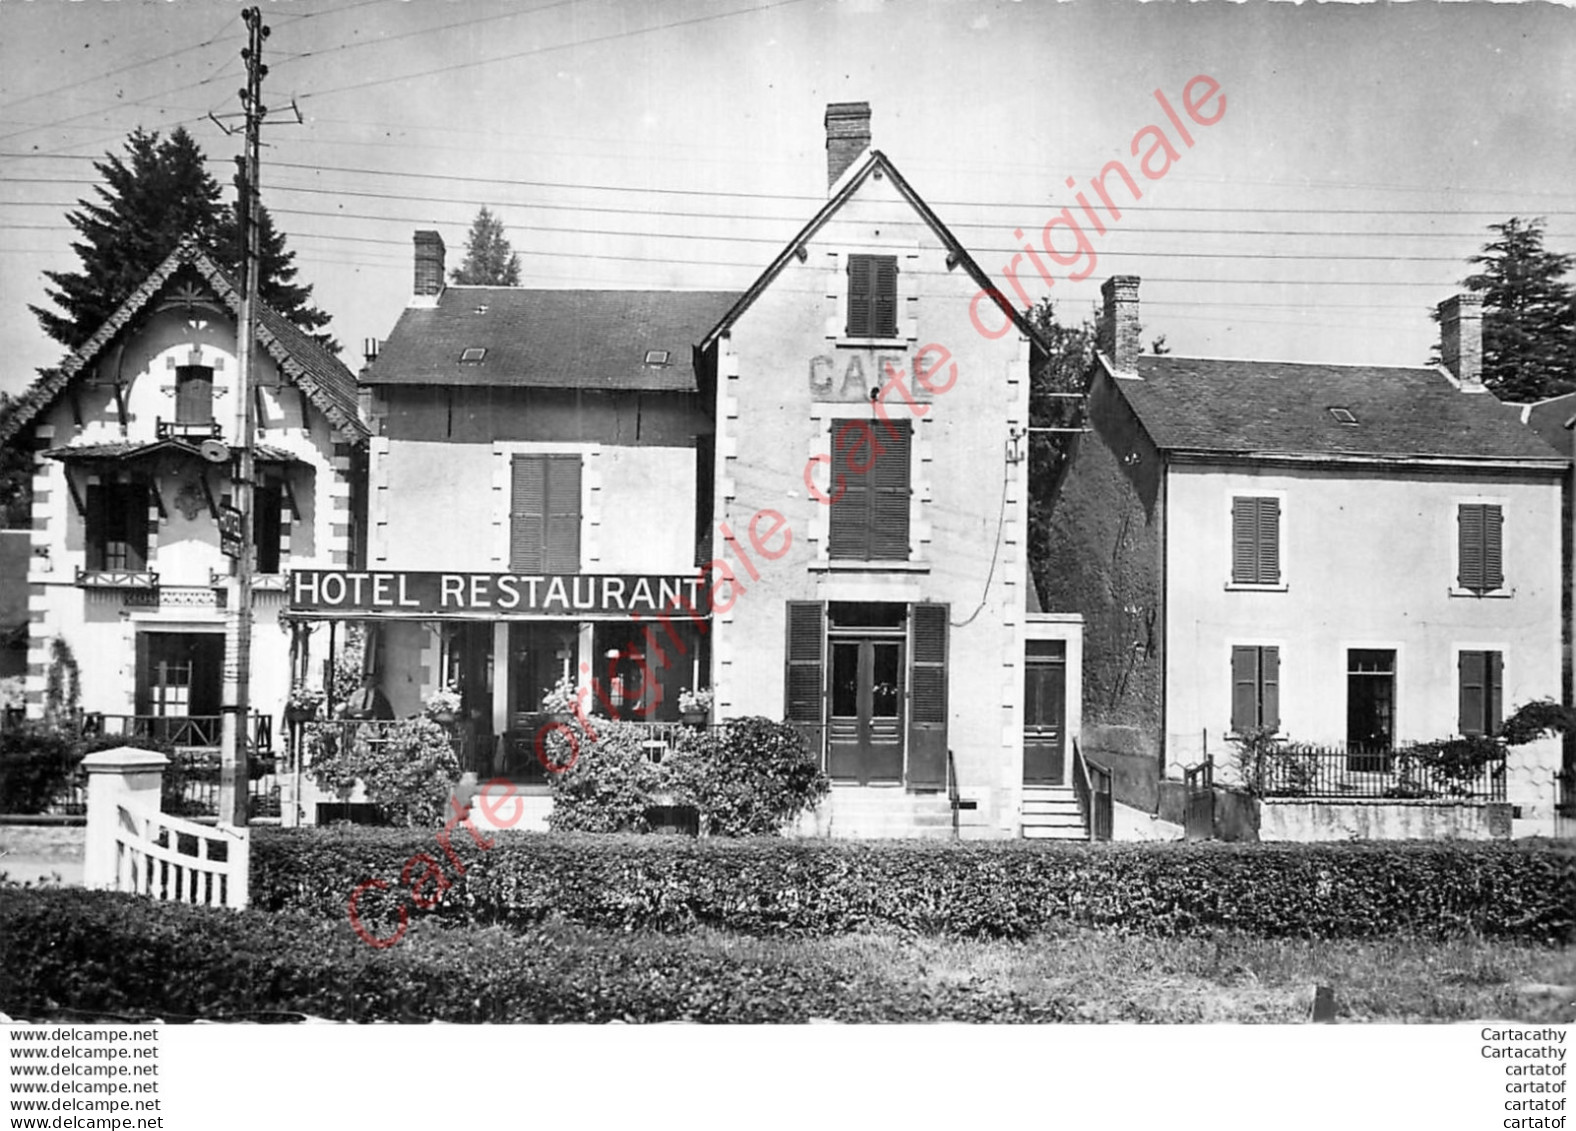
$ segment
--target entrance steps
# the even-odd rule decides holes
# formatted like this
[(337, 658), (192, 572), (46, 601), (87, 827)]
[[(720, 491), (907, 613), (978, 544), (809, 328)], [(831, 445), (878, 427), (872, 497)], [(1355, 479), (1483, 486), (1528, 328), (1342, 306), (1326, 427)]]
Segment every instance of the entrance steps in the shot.
[(1088, 841), (1090, 835), (1080, 810), (1075, 792), (1072, 787), (1056, 786), (1025, 786), (1023, 792), (1022, 815), (1022, 836), (1029, 839), (1066, 840)]
[(952, 839), (952, 806), (944, 793), (911, 793), (899, 787), (870, 787), (834, 785), (830, 793), (815, 810), (802, 816), (796, 825), (784, 831), (789, 835), (846, 839)]

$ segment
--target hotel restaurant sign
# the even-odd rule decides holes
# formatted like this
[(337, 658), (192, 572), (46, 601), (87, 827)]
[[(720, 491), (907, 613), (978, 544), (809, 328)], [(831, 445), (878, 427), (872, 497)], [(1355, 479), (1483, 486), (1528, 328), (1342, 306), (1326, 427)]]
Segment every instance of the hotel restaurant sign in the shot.
[(618, 575), (312, 570), (291, 571), (288, 588), (288, 615), (320, 619), (540, 618), (653, 617), (663, 614), (706, 615), (700, 604), (705, 600), (699, 575)]

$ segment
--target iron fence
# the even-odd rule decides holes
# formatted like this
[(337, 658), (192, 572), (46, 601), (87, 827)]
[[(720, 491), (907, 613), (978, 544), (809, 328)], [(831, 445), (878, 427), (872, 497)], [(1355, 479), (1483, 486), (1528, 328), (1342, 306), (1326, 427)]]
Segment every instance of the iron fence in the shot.
[(1282, 743), (1260, 751), (1249, 771), (1248, 787), (1262, 797), (1326, 799), (1432, 799), (1504, 802), (1506, 795), (1506, 764), (1503, 746), (1494, 753), (1472, 753), (1473, 744), (1462, 742), (1457, 756), (1451, 756), (1452, 744), (1423, 744), (1390, 748), (1332, 747)]

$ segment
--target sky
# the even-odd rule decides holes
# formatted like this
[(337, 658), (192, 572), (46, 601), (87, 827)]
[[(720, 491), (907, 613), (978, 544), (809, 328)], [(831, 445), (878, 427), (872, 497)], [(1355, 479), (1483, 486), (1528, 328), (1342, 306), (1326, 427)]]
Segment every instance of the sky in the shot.
[[(386, 337), (410, 295), (412, 232), (435, 227), (458, 264), (469, 224), (482, 204), (502, 218), (529, 287), (745, 288), (826, 198), (823, 110), (830, 101), (870, 101), (874, 141), (996, 280), (1024, 242), (1068, 206), (1110, 159), (1135, 167), (1134, 136), (1153, 123), (1166, 131), (1179, 156), (1103, 234), (1089, 233), (1095, 261), (1054, 269), (1051, 288), (1028, 267), (1019, 273), (1031, 298), (1051, 296), (1066, 319), (1087, 315), (1108, 275), (1138, 274), (1146, 340), (1162, 334), (1177, 355), (1404, 365), (1425, 363), (1437, 335), (1428, 311), (1458, 289), (1496, 220), (1546, 216), (1549, 247), (1576, 253), (1576, 9), (1548, 4), (1047, 3), (982, 0), (283, 0), (267, 4), (263, 197), (355, 369), (364, 339)], [(78, 268), (66, 214), (102, 180), (93, 168), (138, 126), (165, 133), (184, 124), (228, 192), (243, 79), (241, 4), (228, 0), (0, 0), (0, 389), (17, 392), (62, 355), (27, 308), (48, 303), (44, 271)], [(1182, 145), (1155, 92), (1183, 114), (1183, 90), (1199, 74), (1220, 84), (1225, 112)]]

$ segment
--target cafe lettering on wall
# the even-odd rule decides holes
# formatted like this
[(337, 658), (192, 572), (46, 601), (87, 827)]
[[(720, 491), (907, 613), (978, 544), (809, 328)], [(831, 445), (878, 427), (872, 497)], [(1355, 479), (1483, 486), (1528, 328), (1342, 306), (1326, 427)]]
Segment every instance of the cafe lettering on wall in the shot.
[(299, 615), (416, 618), (435, 616), (482, 617), (510, 616), (521, 617), (656, 616), (663, 613), (689, 615), (690, 608), (705, 616), (699, 575), (618, 575), (479, 573), (456, 572), (298, 570), (290, 573), (289, 611)]
[[(813, 398), (821, 401), (858, 403), (871, 401), (872, 390), (886, 385), (889, 380), (889, 366), (906, 380), (907, 357), (897, 354), (879, 354), (857, 350), (846, 353), (846, 359), (825, 354), (811, 357), (809, 363), (809, 387)], [(917, 401), (928, 401), (930, 397), (924, 386), (916, 382), (910, 382), (908, 387)]]

